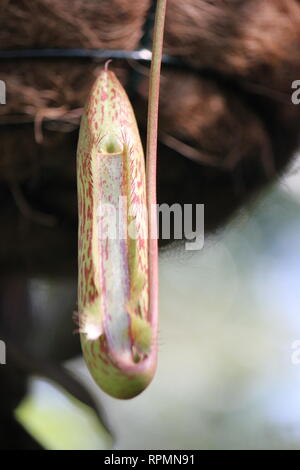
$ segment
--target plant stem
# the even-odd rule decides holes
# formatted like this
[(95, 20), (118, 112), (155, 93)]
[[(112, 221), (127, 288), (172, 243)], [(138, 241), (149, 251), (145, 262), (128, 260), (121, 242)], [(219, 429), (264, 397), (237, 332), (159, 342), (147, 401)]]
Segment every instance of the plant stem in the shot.
[(156, 177), (157, 155), (158, 106), (159, 102), (160, 75), (162, 54), (163, 40), (166, 9), (167, 0), (157, 0), (154, 30), (153, 35), (152, 60), (151, 62), (148, 104), (147, 137), (146, 158), (146, 188), (148, 216), (148, 255), (149, 277), (149, 304), (150, 320), (154, 331), (157, 332), (158, 314), (158, 266), (157, 225), (156, 198)]

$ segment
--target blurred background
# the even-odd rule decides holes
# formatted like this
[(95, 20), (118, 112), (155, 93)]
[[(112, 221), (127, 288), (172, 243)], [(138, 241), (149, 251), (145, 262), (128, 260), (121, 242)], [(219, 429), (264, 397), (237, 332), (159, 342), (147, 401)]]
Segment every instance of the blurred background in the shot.
[[(160, 255), (160, 313), (159, 364), (157, 374), (152, 384), (141, 396), (129, 401), (118, 401), (107, 396), (94, 385), (81, 358), (67, 362), (66, 366), (90, 389), (96, 400), (104, 406), (114, 439), (98, 425), (90, 412), (69, 400), (52, 384), (36, 379), (30, 380), (30, 394), (17, 410), (17, 416), (30, 432), (48, 448), (139, 449), (300, 449), (300, 366), (292, 363), (293, 343), (300, 338), (299, 301), (300, 255), (299, 239), (300, 227), (300, 175), (298, 158), (285, 177), (262, 195), (251, 208), (242, 210), (226, 228), (207, 238), (203, 250), (196, 252), (186, 252), (183, 245), (163, 248)], [(54, 283), (42, 277), (31, 281), (30, 297), (34, 305), (54, 304), (51, 308), (56, 311), (55, 304), (66, 295), (59, 282)], [(75, 297), (76, 285), (69, 283), (67, 293), (73, 288)]]

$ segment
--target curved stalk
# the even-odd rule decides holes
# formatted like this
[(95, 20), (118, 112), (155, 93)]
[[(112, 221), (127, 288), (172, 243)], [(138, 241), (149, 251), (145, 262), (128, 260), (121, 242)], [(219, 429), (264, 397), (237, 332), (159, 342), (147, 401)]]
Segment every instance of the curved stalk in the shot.
[(167, 0), (158, 0), (157, 5), (153, 37), (153, 45), (148, 100), (147, 138), (146, 157), (146, 191), (148, 215), (149, 236), (148, 243), (149, 288), (149, 309), (151, 313), (151, 324), (157, 339), (158, 317), (158, 246), (157, 242), (158, 236), (157, 229), (156, 194), (157, 149), (158, 116), (160, 77), (163, 41), (166, 8)]

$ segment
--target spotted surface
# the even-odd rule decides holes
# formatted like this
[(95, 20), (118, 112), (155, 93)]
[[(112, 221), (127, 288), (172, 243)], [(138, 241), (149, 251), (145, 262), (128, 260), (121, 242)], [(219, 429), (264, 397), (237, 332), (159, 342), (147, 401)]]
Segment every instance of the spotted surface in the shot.
[[(77, 156), (79, 226), (79, 251), (78, 304), (82, 347), (86, 362), (96, 382), (109, 394), (122, 398), (128, 398), (142, 391), (151, 379), (155, 366), (152, 356), (151, 331), (149, 323), (148, 297), (147, 218), (146, 208), (144, 159), (142, 147), (133, 111), (126, 94), (113, 72), (103, 69), (94, 85), (84, 111), (81, 123)], [(116, 226), (117, 239), (104, 238), (105, 219), (98, 206), (103, 203), (112, 205), (122, 223)], [(120, 209), (119, 197), (126, 198), (126, 205)], [(128, 234), (128, 227), (136, 234), (134, 238)]]

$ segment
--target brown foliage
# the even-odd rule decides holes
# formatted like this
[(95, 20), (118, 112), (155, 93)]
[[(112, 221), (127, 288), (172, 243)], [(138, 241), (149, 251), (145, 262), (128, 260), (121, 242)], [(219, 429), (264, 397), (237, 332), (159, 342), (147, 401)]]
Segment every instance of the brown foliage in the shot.
[[(255, 190), (274, 178), (290, 159), (298, 145), (300, 114), (300, 108), (291, 104), (291, 82), (300, 78), (300, 6), (297, 0), (186, 0), (182, 2), (169, 0), (166, 24), (165, 52), (178, 56), (195, 69), (176, 70), (169, 67), (163, 68), (160, 114), (160, 126), (162, 146), (160, 150), (159, 184), (161, 199), (204, 202), (208, 205), (220, 191), (228, 202), (228, 214)], [(34, 121), (34, 127), (12, 131), (2, 127), (0, 166), (2, 179), (27, 180), (31, 168), (47, 168), (51, 159), (57, 158), (50, 153), (60, 139), (61, 152), (69, 140), (61, 139), (57, 133), (61, 131), (69, 131), (77, 127), (82, 107), (90, 86), (99, 69), (99, 64), (76, 60), (27, 60), (0, 63), (0, 77), (7, 82), (7, 105), (0, 107), (0, 123)], [(149, 6), (149, 0), (134, 2), (130, 0), (76, 1), (59, 0), (5, 0), (0, 5), (0, 48), (68, 48), (72, 47), (132, 49), (137, 48), (142, 35), (142, 29)], [(148, 68), (138, 67), (142, 72), (136, 88), (135, 105), (140, 125), (145, 127)], [(115, 61), (113, 66), (126, 86), (134, 64)], [(57, 161), (57, 171), (68, 174), (65, 158), (61, 170)], [(218, 210), (212, 228), (224, 219)], [(200, 164), (182, 160), (179, 155), (191, 158)], [(16, 142), (17, 135), (22, 141), (22, 153)], [(42, 123), (49, 120), (60, 121), (46, 124), (42, 132)], [(71, 153), (68, 162), (74, 162)], [(183, 167), (186, 179), (182, 181)], [(174, 167), (170, 171), (169, 160)]]

